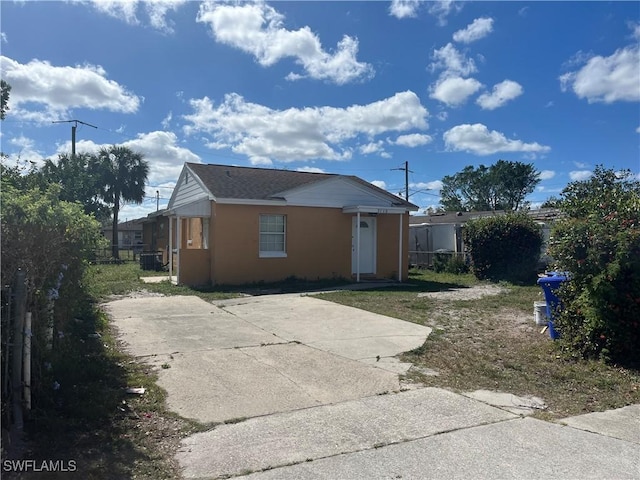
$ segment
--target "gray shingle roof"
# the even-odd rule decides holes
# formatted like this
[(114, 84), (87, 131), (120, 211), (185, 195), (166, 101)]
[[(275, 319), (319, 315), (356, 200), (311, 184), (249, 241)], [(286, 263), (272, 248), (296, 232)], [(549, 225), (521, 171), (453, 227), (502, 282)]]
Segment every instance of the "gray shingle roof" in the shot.
[(186, 165), (196, 174), (213, 195), (219, 198), (264, 200), (277, 198), (278, 194), (292, 189), (319, 182), (332, 178), (347, 178), (368, 188), (388, 196), (399, 206), (415, 206), (357, 177), (323, 173), (315, 173), (259, 168), (230, 166), (226, 165), (186, 163)]

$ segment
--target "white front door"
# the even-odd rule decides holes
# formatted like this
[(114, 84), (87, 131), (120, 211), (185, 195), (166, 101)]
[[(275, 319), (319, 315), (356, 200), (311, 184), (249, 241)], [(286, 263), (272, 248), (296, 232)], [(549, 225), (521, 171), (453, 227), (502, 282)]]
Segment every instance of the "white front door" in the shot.
[(352, 274), (376, 274), (376, 219), (373, 217), (360, 217), (359, 240), (359, 247), (358, 244), (358, 238), (357, 217), (353, 217), (352, 224)]

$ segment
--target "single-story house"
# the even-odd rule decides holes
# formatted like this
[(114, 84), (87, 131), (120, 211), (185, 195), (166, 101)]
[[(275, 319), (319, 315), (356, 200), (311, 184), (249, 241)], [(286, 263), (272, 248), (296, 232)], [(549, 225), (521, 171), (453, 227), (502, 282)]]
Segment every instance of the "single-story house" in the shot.
[[(145, 217), (118, 223), (118, 244), (120, 249), (143, 248), (143, 222)], [(112, 225), (108, 223), (102, 230), (103, 236), (111, 242), (112, 240)]]
[(177, 275), (178, 283), (191, 285), (208, 284), (238, 284), (279, 281), (291, 277), (313, 280), (328, 278), (346, 278), (355, 280), (388, 278), (403, 281), (408, 277), (408, 245), (409, 211), (416, 211), (418, 207), (355, 176), (207, 164), (185, 163), (164, 215), (169, 219), (169, 249), (173, 254), (169, 274)]

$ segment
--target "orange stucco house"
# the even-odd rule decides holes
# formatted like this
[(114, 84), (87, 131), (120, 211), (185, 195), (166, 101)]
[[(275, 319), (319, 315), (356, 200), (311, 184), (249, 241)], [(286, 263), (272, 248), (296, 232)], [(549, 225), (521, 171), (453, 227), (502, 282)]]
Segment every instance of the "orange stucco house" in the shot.
[(409, 212), (419, 208), (355, 176), (191, 163), (185, 163), (164, 215), (168, 218), (169, 251), (173, 252), (170, 273), (177, 276), (178, 283), (190, 285), (216, 284), (238, 284), (279, 281), (293, 276), (310, 280), (341, 277), (358, 281), (365, 279), (389, 278), (401, 281), (407, 279)]

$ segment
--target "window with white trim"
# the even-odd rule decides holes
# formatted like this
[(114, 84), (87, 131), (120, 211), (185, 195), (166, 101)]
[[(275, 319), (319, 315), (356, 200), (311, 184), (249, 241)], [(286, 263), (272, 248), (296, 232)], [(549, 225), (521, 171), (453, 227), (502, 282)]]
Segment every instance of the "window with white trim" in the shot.
[(259, 220), (259, 257), (286, 257), (286, 215), (261, 214)]

